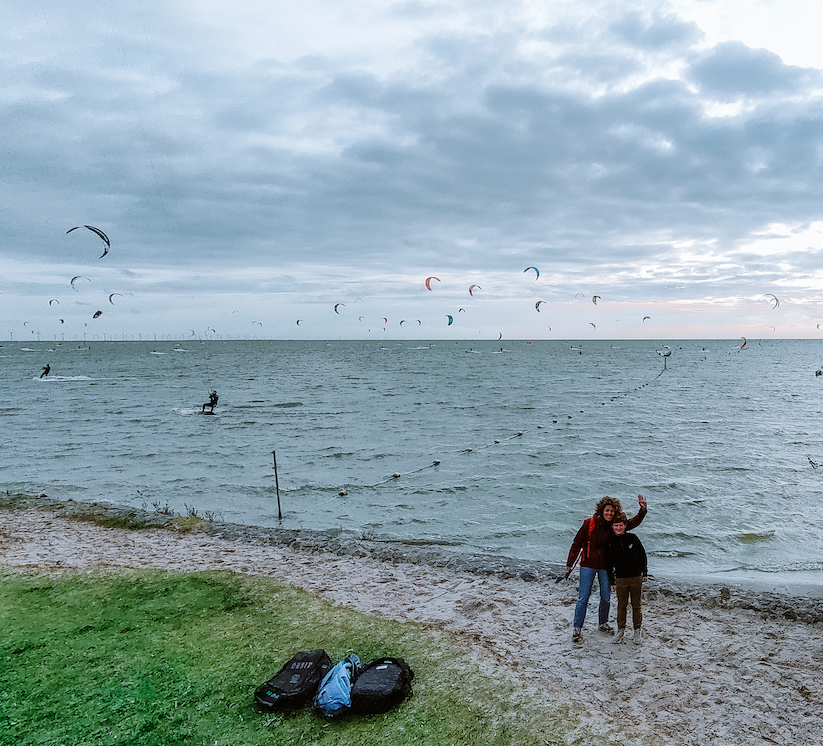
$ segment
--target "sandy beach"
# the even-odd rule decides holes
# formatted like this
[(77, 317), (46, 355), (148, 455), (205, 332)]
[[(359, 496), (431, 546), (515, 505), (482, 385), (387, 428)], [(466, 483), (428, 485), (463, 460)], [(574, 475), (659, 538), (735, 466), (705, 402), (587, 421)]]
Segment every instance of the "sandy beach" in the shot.
[(816, 600), (769, 597), (733, 588), (708, 585), (681, 591), (651, 579), (644, 599), (644, 643), (616, 645), (594, 629), (594, 607), (590, 607), (581, 648), (571, 646), (571, 621), (576, 595), (575, 578), (557, 585), (552, 577), (523, 579), (379, 558), (365, 551), (346, 556), (319, 548), (302, 549), (262, 541), (252, 532), (228, 531), (207, 522), (201, 531), (182, 533), (165, 528), (134, 530), (111, 528), (68, 518), (65, 510), (40, 506), (0, 510), (0, 565), (56, 571), (103, 566), (168, 569), (189, 572), (218, 570), (273, 577), (336, 603), (348, 605), (364, 613), (449, 630), (480, 658), (503, 668), (548, 699), (568, 705), (585, 723), (619, 741), (621, 734), (648, 735), (675, 744), (730, 746), (764, 744), (819, 745), (823, 740), (823, 604)]

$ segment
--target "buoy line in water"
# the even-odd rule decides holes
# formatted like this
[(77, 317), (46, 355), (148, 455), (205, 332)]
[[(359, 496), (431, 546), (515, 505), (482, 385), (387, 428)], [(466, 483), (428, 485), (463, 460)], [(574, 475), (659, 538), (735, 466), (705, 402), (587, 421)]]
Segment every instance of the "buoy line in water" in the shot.
[[(610, 401), (614, 401), (622, 397), (626, 397), (632, 393), (639, 391), (657, 381), (668, 369), (664, 367), (658, 374), (648, 381), (629, 391), (622, 392), (610, 397)], [(605, 406), (606, 402), (601, 403)]]
[[(394, 472), (391, 476), (374, 483), (360, 486), (364, 488), (375, 488), (395, 481), (402, 477), (412, 475), (437, 466), (444, 461), (456, 458), (462, 454), (484, 450), (505, 441), (524, 436), (524, 432), (520, 431), (510, 436), (502, 439), (496, 439), (491, 443), (475, 448), (467, 447), (440, 459), (435, 459), (430, 463), (415, 469), (405, 472)], [(610, 397), (611, 402), (639, 391), (656, 382), (667, 370), (666, 366), (650, 380), (632, 389)], [(341, 497), (349, 494), (344, 488), (337, 493)], [(537, 429), (544, 430), (543, 426), (538, 425)], [(558, 420), (554, 419), (552, 424), (557, 424)], [(605, 406), (606, 402), (600, 403)]]
[(431, 463), (410, 471), (401, 473), (397, 471), (389, 477), (372, 484), (363, 486), (370, 488), (379, 486), (393, 481), (401, 477), (421, 472), (428, 468), (432, 468), (438, 465), (443, 461), (453, 459), (464, 453), (484, 450), (502, 442), (523, 436), (523, 432), (518, 432), (504, 439), (497, 439), (493, 442), (477, 448), (464, 448), (449, 456), (444, 457), (441, 459), (434, 459)]

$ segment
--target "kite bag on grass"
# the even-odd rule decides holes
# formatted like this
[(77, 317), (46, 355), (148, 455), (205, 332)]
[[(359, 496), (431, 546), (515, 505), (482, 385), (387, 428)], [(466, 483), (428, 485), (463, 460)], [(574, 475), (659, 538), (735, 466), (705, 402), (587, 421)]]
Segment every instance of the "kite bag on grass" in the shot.
[(357, 678), (360, 667), (360, 662), (357, 654), (350, 654), (331, 669), (326, 675), (321, 683), (314, 700), (314, 707), (317, 712), (327, 718), (333, 718), (341, 716), (351, 709), (351, 694), (352, 682)]
[(317, 649), (310, 651), (297, 653), (271, 678), (255, 690), (254, 697), (257, 707), (264, 711), (282, 711), (295, 709), (309, 702), (315, 694), (322, 679), (332, 667), (332, 662), (324, 649)]
[(351, 698), (353, 711), (365, 714), (382, 713), (396, 706), (412, 694), (411, 682), (414, 676), (412, 669), (402, 658), (387, 657), (372, 660), (362, 669), (352, 687)]

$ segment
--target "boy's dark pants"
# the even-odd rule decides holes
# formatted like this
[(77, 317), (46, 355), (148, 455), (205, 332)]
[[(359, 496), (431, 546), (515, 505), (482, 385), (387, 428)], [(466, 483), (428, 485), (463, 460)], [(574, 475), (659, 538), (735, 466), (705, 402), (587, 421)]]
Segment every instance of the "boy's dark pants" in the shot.
[(617, 625), (619, 629), (625, 628), (626, 624), (628, 602), (631, 598), (632, 611), (633, 629), (637, 629), (641, 628), (642, 622), (641, 599), (642, 595), (642, 578), (638, 576), (629, 578), (616, 578), (616, 592), (618, 601), (617, 612)]

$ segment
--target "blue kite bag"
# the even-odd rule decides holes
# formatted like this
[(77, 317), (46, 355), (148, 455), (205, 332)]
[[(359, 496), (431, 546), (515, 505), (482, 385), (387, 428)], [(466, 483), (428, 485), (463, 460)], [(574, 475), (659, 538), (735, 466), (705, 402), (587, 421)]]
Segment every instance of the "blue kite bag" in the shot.
[(350, 654), (331, 669), (322, 680), (314, 700), (314, 707), (317, 712), (327, 718), (334, 718), (344, 714), (351, 709), (351, 687), (359, 672), (360, 662), (357, 654)]

